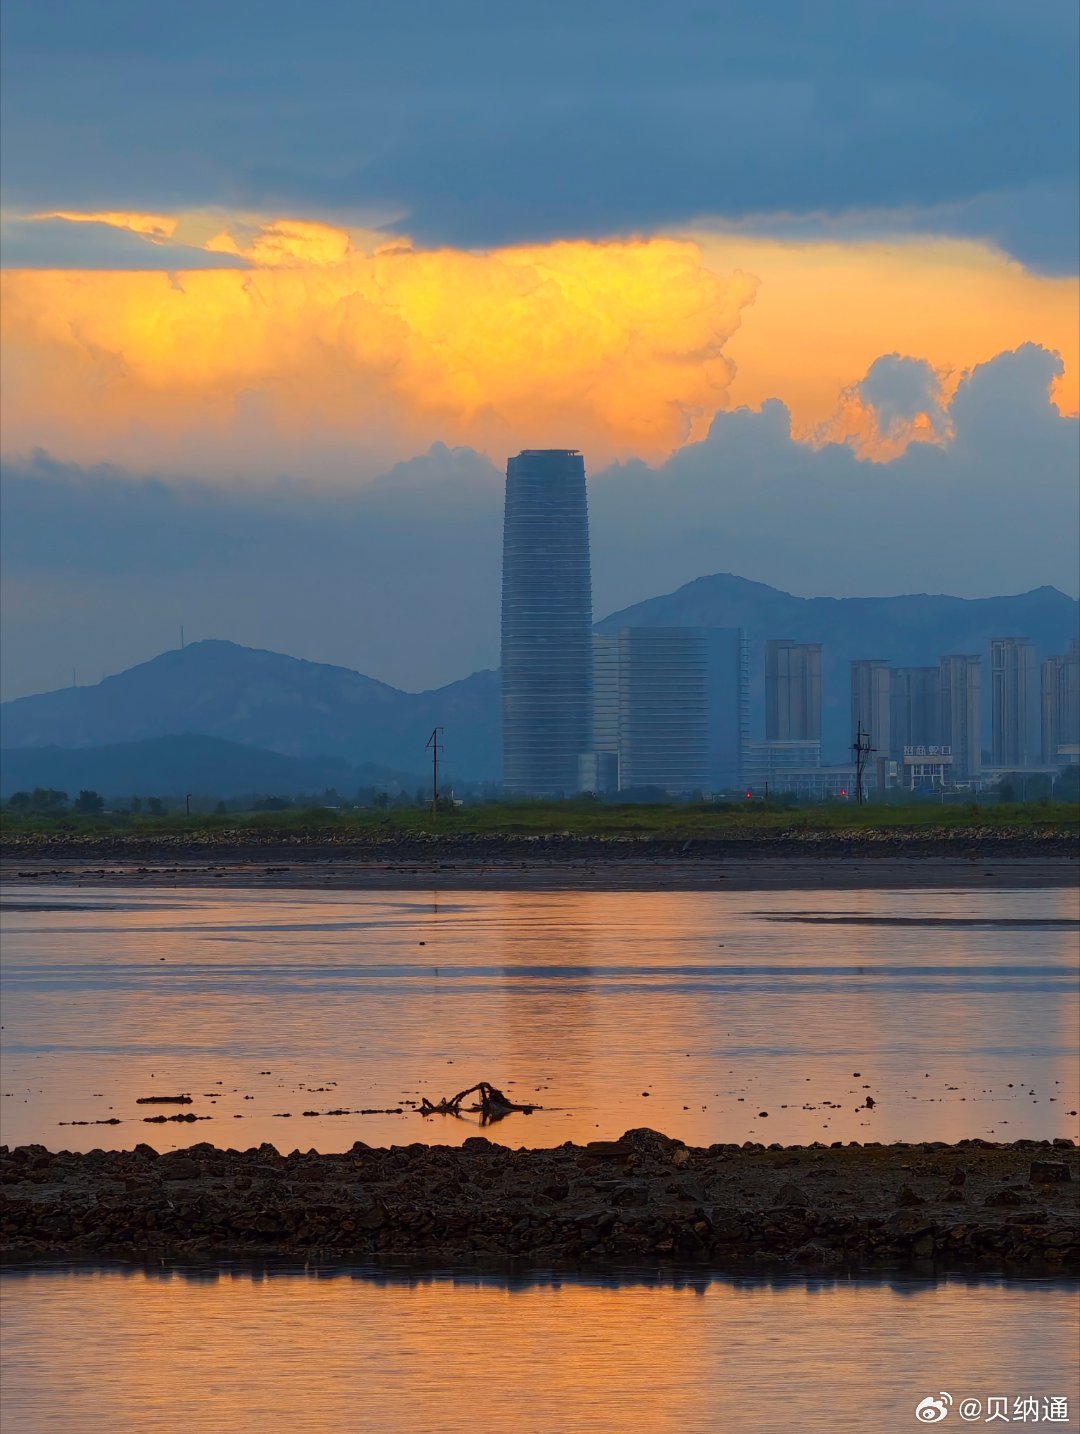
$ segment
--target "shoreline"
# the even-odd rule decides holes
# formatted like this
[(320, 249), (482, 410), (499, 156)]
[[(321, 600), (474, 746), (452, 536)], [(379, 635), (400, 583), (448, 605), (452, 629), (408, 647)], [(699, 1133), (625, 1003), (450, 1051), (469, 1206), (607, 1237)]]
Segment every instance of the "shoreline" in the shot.
[(1040, 888), (1074, 886), (1080, 881), (1080, 844), (1072, 833), (981, 828), (911, 832), (888, 830), (834, 832), (812, 831), (686, 839), (552, 835), (431, 836), (422, 833), (359, 838), (346, 833), (259, 831), (206, 833), (165, 838), (155, 835), (91, 838), (7, 834), (0, 845), (0, 880), (41, 884), (259, 887), (338, 890), (389, 889), (561, 889), (658, 890), (903, 887), (945, 889), (987, 884), (993, 888)]
[(410, 1260), (450, 1268), (512, 1261), (515, 1267), (599, 1271), (628, 1265), (722, 1271), (878, 1271), (905, 1267), (930, 1271), (1065, 1275), (1080, 1274), (1080, 1230), (1077, 1226), (1080, 1149), (1071, 1140), (1022, 1141), (783, 1147), (749, 1143), (693, 1148), (650, 1130), (636, 1128), (615, 1141), (517, 1151), (476, 1135), (459, 1147), (415, 1144), (378, 1149), (358, 1142), (344, 1155), (282, 1154), (268, 1144), (242, 1152), (201, 1144), (161, 1156), (146, 1145), (118, 1152), (53, 1153), (38, 1145), (0, 1150), (0, 1256), (9, 1264), (61, 1259), (171, 1260), (288, 1259), (343, 1261)]
[(32, 884), (40, 888), (110, 888), (333, 891), (593, 891), (719, 891), (915, 889), (946, 890), (978, 886), (988, 890), (1072, 888), (1080, 884), (1080, 870), (1074, 860), (952, 858), (933, 861), (878, 858), (871, 861), (810, 858), (784, 860), (518, 863), (514, 865), (455, 863), (432, 863), (400, 866), (394, 863), (300, 860), (224, 863), (204, 862), (160, 866), (133, 862), (98, 864), (75, 861), (40, 863), (0, 861), (0, 884)]

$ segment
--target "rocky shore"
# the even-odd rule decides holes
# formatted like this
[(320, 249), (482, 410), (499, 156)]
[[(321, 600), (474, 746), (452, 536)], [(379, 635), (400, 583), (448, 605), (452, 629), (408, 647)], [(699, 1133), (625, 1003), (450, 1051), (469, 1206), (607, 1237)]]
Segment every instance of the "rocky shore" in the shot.
[(344, 1154), (280, 1153), (269, 1144), (242, 1152), (201, 1144), (161, 1156), (146, 1144), (121, 1152), (51, 1153), (42, 1146), (0, 1147), (0, 1250), (7, 1261), (73, 1258), (210, 1260), (242, 1257), (339, 1260), (410, 1258), (443, 1265), (502, 1262), (545, 1268), (589, 1269), (676, 1264), (722, 1269), (931, 1268), (1055, 1274), (1080, 1273), (1080, 1151), (1070, 1140), (823, 1146), (716, 1145), (694, 1149), (650, 1130), (636, 1129), (619, 1139), (545, 1150), (514, 1150), (477, 1135), (460, 1147), (413, 1145), (376, 1149), (359, 1142)]
[(188, 885), (406, 889), (433, 884), (478, 888), (703, 889), (723, 883), (744, 889), (931, 885), (944, 888), (991, 882), (998, 886), (1043, 887), (1076, 884), (1080, 843), (1075, 832), (1017, 827), (975, 826), (920, 829), (730, 831), (716, 837), (674, 838), (668, 835), (480, 834), (399, 833), (349, 830), (213, 829), (182, 834), (136, 833), (109, 835), (7, 832), (0, 842), (0, 870), (8, 882)]

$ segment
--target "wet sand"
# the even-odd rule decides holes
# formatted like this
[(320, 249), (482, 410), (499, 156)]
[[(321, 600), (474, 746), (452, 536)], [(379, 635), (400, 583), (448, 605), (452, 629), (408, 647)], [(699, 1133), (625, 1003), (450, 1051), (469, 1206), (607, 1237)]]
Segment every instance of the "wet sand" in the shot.
[(511, 1261), (523, 1267), (596, 1269), (677, 1264), (721, 1269), (877, 1269), (901, 1267), (1055, 1274), (1080, 1272), (1080, 1231), (1077, 1226), (1080, 1152), (1070, 1140), (831, 1146), (721, 1145), (693, 1149), (650, 1130), (636, 1128), (619, 1139), (546, 1150), (510, 1149), (479, 1135), (456, 1147), (414, 1144), (377, 1150), (358, 1142), (344, 1155), (280, 1154), (269, 1144), (242, 1152), (201, 1144), (163, 1156), (144, 1144), (126, 1152), (50, 1153), (42, 1145), (0, 1150), (0, 1253), (9, 1261), (73, 1258), (218, 1260), (224, 1258), (413, 1259), (448, 1266)]

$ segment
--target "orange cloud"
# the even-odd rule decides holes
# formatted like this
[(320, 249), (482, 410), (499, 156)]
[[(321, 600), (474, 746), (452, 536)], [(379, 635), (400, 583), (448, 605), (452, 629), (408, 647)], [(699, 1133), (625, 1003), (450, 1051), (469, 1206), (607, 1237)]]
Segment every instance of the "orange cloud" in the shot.
[(756, 287), (746, 274), (720, 275), (706, 266), (696, 243), (672, 239), (556, 243), (475, 254), (449, 250), (419, 251), (401, 243), (371, 252), (355, 250), (344, 230), (280, 220), (241, 245), (227, 232), (211, 242), (255, 260), (260, 268), (182, 273), (14, 271), (3, 277), (9, 353), (8, 446), (43, 444), (65, 457), (109, 456), (125, 461), (146, 445), (165, 457), (186, 441), (212, 445), (253, 414), (263, 439), (307, 441), (329, 436), (360, 444), (390, 427), (422, 441), (440, 437), (499, 450), (517, 442), (587, 446), (593, 458), (664, 454), (723, 405), (733, 369), (722, 353)]
[[(235, 226), (224, 229), (207, 240), (203, 247), (208, 251), (238, 255), (261, 267), (275, 267), (279, 265), (322, 265), (342, 263), (354, 252), (349, 233), (332, 226), (301, 220), (279, 220), (266, 225), (259, 225), (241, 241), (234, 237)], [(242, 234), (252, 226), (242, 225), (238, 230)]]
[(114, 211), (102, 212), (54, 211), (30, 216), (33, 220), (60, 220), (76, 223), (98, 223), (128, 231), (142, 236), (154, 242), (162, 242), (175, 234), (179, 222), (178, 217), (144, 213)]
[(1080, 408), (1077, 287), (1074, 280), (1041, 278), (985, 246), (967, 241), (912, 239), (873, 243), (803, 242), (739, 235), (558, 242), (478, 253), (415, 249), (408, 241), (301, 219), (58, 211), (54, 217), (113, 224), (156, 242), (169, 237), (242, 258), (252, 267), (188, 272), (7, 271), (5, 275), (4, 447), (18, 452), (42, 445), (62, 459), (201, 471), (358, 473), (442, 440), (475, 445), (497, 459), (519, 445), (573, 444), (586, 450), (592, 468), (616, 457), (658, 458), (704, 433), (717, 409), (779, 397), (791, 408), (795, 435), (807, 442), (846, 441), (863, 456), (894, 457), (914, 437), (945, 441), (930, 413), (882, 426), (853, 385), (882, 353), (895, 351), (927, 360), (940, 376), (946, 403), (964, 370), (1030, 340), (1059, 351), (1066, 366), (1053, 394), (1065, 413)]
[[(943, 396), (948, 402), (965, 370), (1030, 341), (1060, 353), (1066, 369), (1053, 388), (1054, 401), (1065, 415), (1080, 412), (1080, 290), (1075, 279), (1036, 276), (1002, 254), (974, 241), (930, 238), (875, 242), (795, 242), (762, 237), (725, 235), (700, 238), (706, 262), (715, 269), (742, 264), (761, 280), (753, 312), (724, 350), (737, 366), (729, 397), (733, 403), (756, 407), (767, 397), (781, 397), (792, 412), (794, 435), (808, 442), (834, 438), (854, 416), (847, 401), (836, 414), (838, 397), (866, 372), (880, 354), (896, 351), (925, 359), (943, 378)], [(892, 442), (877, 447), (872, 456), (885, 457)]]

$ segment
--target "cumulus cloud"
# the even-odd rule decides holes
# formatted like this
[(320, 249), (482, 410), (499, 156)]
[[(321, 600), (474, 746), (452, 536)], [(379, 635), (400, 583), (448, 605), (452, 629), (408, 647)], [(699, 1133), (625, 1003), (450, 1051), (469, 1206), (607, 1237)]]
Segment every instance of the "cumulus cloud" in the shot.
[[(501, 472), (484, 454), (437, 444), (360, 490), (318, 490), (299, 480), (250, 491), (59, 464), (45, 456), (6, 468), (0, 534), (7, 599), (2, 606), (5, 696), (63, 684), (75, 664), (86, 681), (174, 645), (182, 621), (190, 637), (217, 636), (351, 666), (402, 686), (427, 687), (497, 663), (502, 504)], [(777, 400), (717, 415), (707, 436), (654, 467), (640, 460), (589, 470), (596, 616), (672, 589), (703, 574), (726, 570), (805, 595), (882, 594), (923, 590), (978, 596), (1050, 584), (1077, 593), (1078, 421), (1062, 417), (1047, 396), (1061, 361), (1031, 344), (963, 374), (945, 411), (951, 436), (941, 443), (914, 443), (889, 462), (864, 460), (843, 443), (816, 447), (793, 439), (789, 411)], [(895, 386), (884, 389), (905, 414), (920, 397), (917, 383), (906, 399)]]
[(860, 457), (884, 461), (901, 455), (912, 441), (939, 442), (951, 435), (944, 390), (944, 377), (924, 360), (893, 354), (878, 357), (863, 379), (843, 390), (837, 413), (814, 434), (814, 444), (844, 443)]
[[(686, 580), (687, 571), (731, 571), (811, 596), (939, 590), (973, 596), (1050, 584), (1077, 593), (1080, 501), (1076, 482), (1080, 422), (1062, 416), (1050, 400), (1050, 386), (1060, 370), (1060, 358), (1035, 345), (1026, 345), (963, 374), (942, 417), (950, 436), (942, 443), (912, 442), (888, 462), (860, 458), (849, 443), (817, 446), (793, 440), (787, 407), (778, 401), (717, 415), (706, 441), (687, 446), (658, 469), (638, 465), (601, 474), (592, 490), (596, 583), (613, 608), (634, 600), (630, 590), (642, 584), (659, 593)], [(891, 363), (874, 377), (896, 376)]]
[(691, 241), (664, 238), (568, 242), (482, 253), (414, 249), (403, 239), (364, 250), (347, 232), (308, 221), (280, 220), (239, 238), (227, 226), (210, 241), (214, 252), (258, 264), (251, 272), (5, 272), (7, 450), (41, 445), (72, 456), (150, 463), (166, 453), (191, 467), (293, 465), (340, 447), (346, 468), (444, 437), (497, 452), (511, 446), (574, 443), (603, 458), (632, 453), (659, 455), (690, 438), (723, 403), (733, 370), (723, 351), (757, 285), (745, 272), (716, 273)]
[[(9, 453), (43, 447), (70, 460), (264, 479), (288, 472), (323, 481), (356, 482), (442, 437), (501, 457), (519, 446), (572, 444), (588, 450), (595, 464), (632, 455), (655, 459), (705, 434), (716, 410), (778, 396), (788, 404), (799, 439), (846, 443), (862, 457), (893, 458), (911, 441), (947, 438), (943, 407), (961, 371), (1031, 336), (1070, 355), (1054, 394), (1071, 411), (1077, 404), (1076, 288), (1065, 281), (1039, 278), (972, 243), (788, 247), (758, 236), (579, 241), (486, 252), (416, 249), (407, 238), (304, 219), (206, 212), (66, 211), (48, 220), (12, 221), (16, 233), (43, 223), (65, 234), (67, 264), (5, 272), (4, 449)], [(881, 354), (884, 339), (911, 345), (929, 331), (933, 350), (920, 358)], [(123, 273), (96, 264), (101, 243), (123, 249)]]

